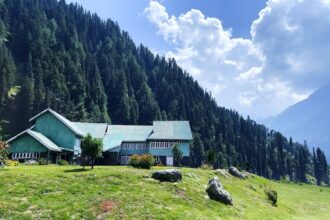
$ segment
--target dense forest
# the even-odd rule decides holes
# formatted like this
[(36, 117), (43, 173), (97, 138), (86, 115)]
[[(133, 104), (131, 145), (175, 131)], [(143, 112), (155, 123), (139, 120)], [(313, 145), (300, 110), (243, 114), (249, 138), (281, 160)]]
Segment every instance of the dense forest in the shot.
[(249, 118), (244, 118), (235, 111), (219, 107), (209, 92), (203, 90), (194, 79), (177, 65), (174, 59), (167, 59), (153, 54), (145, 45), (136, 46), (127, 32), (122, 31), (116, 23), (110, 20), (104, 21), (96, 15), (86, 11), (78, 5), (66, 4), (64, 0), (0, 0), (0, 135), (5, 139), (29, 126), (28, 119), (48, 106), (74, 121), (106, 122), (116, 124), (151, 124), (153, 120), (189, 120), (194, 134), (194, 139), (191, 150), (191, 161), (193, 166), (200, 166), (205, 162), (217, 168), (233, 165), (265, 177), (276, 179), (287, 179), (306, 182), (308, 176), (315, 176), (319, 184), (329, 182), (328, 173), (328, 166), (323, 153), (320, 149), (313, 153), (309, 151), (306, 143), (300, 144), (284, 137), (281, 133), (270, 130)]

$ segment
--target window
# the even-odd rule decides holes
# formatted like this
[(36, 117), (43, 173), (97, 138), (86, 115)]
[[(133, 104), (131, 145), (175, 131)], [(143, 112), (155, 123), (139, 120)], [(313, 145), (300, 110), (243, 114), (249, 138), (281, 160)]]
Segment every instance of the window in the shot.
[(181, 141), (177, 141), (179, 142), (150, 142), (150, 148), (170, 148), (174, 147), (175, 144), (181, 144)]
[(146, 143), (123, 143), (122, 145), (122, 149), (125, 150), (146, 150), (147, 148), (147, 147)]

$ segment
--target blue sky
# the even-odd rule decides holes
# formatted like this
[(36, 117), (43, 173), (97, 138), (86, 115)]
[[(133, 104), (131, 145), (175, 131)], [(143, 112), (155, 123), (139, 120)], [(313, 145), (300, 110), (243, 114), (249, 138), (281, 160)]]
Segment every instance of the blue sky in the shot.
[(304, 99), (315, 90), (330, 81), (330, 63), (327, 58), (330, 54), (330, 0), (324, 0), (193, 0), (98, 0), (94, 1), (86, 0), (70, 0), (67, 2), (78, 2), (86, 9), (96, 13), (104, 19), (110, 18), (118, 22), (122, 29), (128, 31), (133, 39), (137, 44), (142, 43), (147, 46), (153, 51), (169, 57), (174, 57), (179, 65), (190, 73), (200, 84), (204, 88), (211, 92), (220, 106), (235, 109), (245, 116), (249, 115), (256, 119), (262, 119), (279, 113), (289, 106)]
[[(120, 26), (123, 30), (128, 31), (130, 35), (137, 44), (143, 43), (154, 50), (161, 52), (171, 49), (171, 45), (165, 42), (162, 37), (156, 34), (155, 29), (143, 14), (144, 10), (149, 5), (149, 0), (98, 0), (94, 1), (88, 0), (65, 0), (69, 3), (71, 2), (81, 4), (86, 9), (96, 13), (104, 19), (111, 19), (118, 22)], [(197, 8), (207, 15), (221, 19), (226, 29), (232, 29), (233, 36), (238, 37), (250, 38), (250, 28), (252, 21), (258, 17), (258, 12), (266, 5), (266, 0), (255, 0), (251, 1), (243, 0), (188, 0), (163, 0), (158, 1), (165, 6), (170, 14), (173, 14), (177, 16), (193, 8)]]

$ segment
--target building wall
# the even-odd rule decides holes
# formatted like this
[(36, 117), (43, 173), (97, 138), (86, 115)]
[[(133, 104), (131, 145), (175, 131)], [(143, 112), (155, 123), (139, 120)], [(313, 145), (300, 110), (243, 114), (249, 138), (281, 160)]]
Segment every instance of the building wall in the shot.
[[(121, 145), (120, 151), (120, 155), (126, 155), (143, 154), (147, 154), (148, 152), (148, 146), (146, 142), (123, 142)], [(129, 146), (129, 147), (127, 146), (128, 144)]]
[[(145, 154), (149, 153), (155, 156), (165, 156), (172, 157), (173, 155), (172, 151), (173, 147), (153, 148), (150, 146), (150, 143), (147, 144), (147, 148), (145, 149), (126, 149), (122, 146), (127, 143), (123, 143), (120, 150), (120, 155), (128, 155), (141, 154)], [(179, 149), (183, 152), (183, 156), (185, 157), (189, 157), (190, 155), (190, 149), (189, 142), (180, 142), (182, 143), (178, 144)], [(128, 143), (131, 144), (139, 144), (142, 142), (138, 142), (136, 143)], [(156, 142), (167, 142), (163, 140), (164, 141), (153, 141)]]
[(10, 143), (10, 152), (13, 153), (36, 153), (36, 152), (40, 153), (44, 152), (48, 152), (48, 149), (41, 144), (28, 134), (26, 133), (18, 137)]
[(73, 150), (78, 138), (75, 133), (53, 115), (51, 113), (47, 112), (40, 116), (36, 119), (35, 128), (34, 128), (36, 131), (41, 133), (47, 137), (52, 141), (59, 146), (63, 148), (71, 149)]
[[(123, 145), (121, 146), (119, 158), (119, 163), (124, 165), (128, 163), (122, 162), (125, 161), (127, 162), (129, 160), (127, 156), (130, 156), (136, 154), (144, 154), (149, 153), (153, 155), (159, 163), (163, 164), (164, 165), (170, 165), (168, 164), (167, 163), (167, 159), (173, 160), (173, 156), (172, 149), (173, 149), (172, 145), (166, 145), (164, 144), (157, 147), (151, 147), (151, 143), (148, 143), (146, 149), (142, 150), (140, 149), (127, 149), (127, 147), (123, 149)], [(178, 141), (178, 146), (180, 150), (181, 150), (183, 154), (183, 158), (181, 162), (182, 167), (183, 166), (189, 166), (190, 162), (189, 158), (190, 154), (190, 148), (189, 144), (191, 144), (187, 141)], [(162, 140), (158, 140), (160, 141), (152, 141), (155, 142), (161, 142), (163, 143), (168, 141)], [(134, 148), (134, 143), (131, 143), (133, 147)], [(154, 143), (153, 146), (155, 145)], [(174, 164), (169, 164), (172, 165)]]
[[(172, 149), (173, 148), (149, 148), (149, 153), (156, 156), (166, 156), (171, 157), (173, 156)], [(190, 155), (190, 149), (189, 142), (183, 142), (180, 144), (178, 144), (178, 148), (182, 151), (184, 157), (189, 157)]]

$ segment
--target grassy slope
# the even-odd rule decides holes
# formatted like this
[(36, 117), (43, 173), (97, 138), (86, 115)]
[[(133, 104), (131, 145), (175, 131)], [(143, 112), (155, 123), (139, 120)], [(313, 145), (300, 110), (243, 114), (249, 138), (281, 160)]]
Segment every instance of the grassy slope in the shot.
[[(330, 219), (330, 189), (307, 185), (277, 183), (254, 175), (247, 180), (240, 180), (236, 178), (220, 176), (226, 190), (230, 192), (234, 200), (234, 206), (227, 206), (208, 199), (205, 190), (208, 180), (215, 175), (215, 171), (208, 171), (197, 169), (182, 168), (183, 176), (183, 181), (179, 183), (160, 183), (150, 178), (151, 171), (124, 167), (96, 167), (94, 171), (76, 172), (79, 167), (68, 166), (64, 167), (54, 166), (19, 166), (0, 170), (0, 219), (82, 219), (95, 219), (96, 217), (112, 219), (235, 219)], [(278, 207), (273, 207), (266, 199), (264, 192), (264, 187), (271, 187), (277, 190), (279, 198)], [(110, 204), (105, 210), (111, 210), (105, 214), (102, 210), (101, 203), (108, 200)]]

